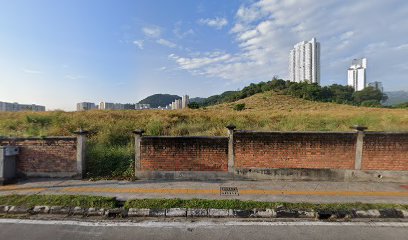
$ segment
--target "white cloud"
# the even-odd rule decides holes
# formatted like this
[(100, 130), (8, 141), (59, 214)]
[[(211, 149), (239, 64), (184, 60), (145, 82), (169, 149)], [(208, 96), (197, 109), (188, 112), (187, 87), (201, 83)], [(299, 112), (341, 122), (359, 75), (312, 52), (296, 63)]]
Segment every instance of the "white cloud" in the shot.
[[(333, 0), (318, 1), (310, 0), (262, 0), (243, 5), (237, 10), (232, 26), (229, 32), (240, 50), (223, 54), (229, 58), (212, 57), (202, 54), (183, 56), (170, 56), (180, 67), (192, 73), (212, 77), (217, 77), (234, 81), (254, 81), (269, 80), (275, 75), (286, 78), (288, 74), (288, 58), (289, 50), (298, 42), (316, 37), (321, 44), (321, 75), (323, 84), (330, 84), (335, 81), (341, 84), (346, 84), (346, 70), (352, 59), (356, 57), (367, 57), (369, 62), (368, 76), (373, 77), (369, 81), (380, 80), (384, 82), (399, 82), (404, 79), (408, 72), (402, 73), (399, 79), (395, 79), (395, 75), (391, 78), (387, 73), (388, 68), (401, 62), (408, 62), (408, 55), (401, 51), (388, 51), (392, 50), (403, 50), (407, 49), (408, 44), (401, 44), (401, 38), (408, 35), (408, 18), (406, 18), (408, 7), (404, 0), (386, 1), (367, 1)], [(202, 23), (208, 23), (211, 19), (203, 19)]]
[(218, 55), (219, 54), (213, 55), (194, 58), (186, 58), (180, 57), (174, 54), (170, 54), (169, 57), (174, 60), (179, 64), (181, 69), (185, 69), (190, 70), (200, 68), (216, 63), (225, 61), (231, 58), (232, 57), (228, 54)]
[(183, 30), (182, 27), (182, 23), (181, 21), (177, 21), (175, 25), (173, 31), (174, 34), (177, 38), (182, 39), (188, 36), (194, 35), (195, 34), (194, 30), (190, 28), (187, 30)]
[(220, 29), (227, 25), (228, 24), (228, 20), (225, 18), (221, 18), (217, 17), (213, 19), (206, 18), (208, 19), (200, 19), (198, 22), (203, 25), (205, 25), (216, 28), (216, 29)]
[(408, 50), (408, 43), (407, 43), (394, 47), (395, 50)]
[(254, 21), (260, 19), (266, 14), (264, 10), (257, 5), (259, 4), (253, 4), (253, 5), (249, 7), (241, 6), (238, 10), (236, 14), (236, 16), (241, 22), (245, 22), (245, 23)]
[(154, 38), (159, 38), (161, 34), (161, 29), (159, 27), (155, 26), (151, 26), (149, 27), (144, 27), (143, 26), (142, 31), (147, 37)]
[(132, 42), (134, 43), (132, 44), (135, 44), (139, 49), (143, 50), (144, 48), (144, 40), (136, 40)]
[(178, 46), (176, 44), (172, 42), (161, 38), (161, 39), (156, 40), (156, 44), (157, 43), (164, 46), (171, 48), (174, 48)]
[(42, 74), (43, 72), (38, 70), (30, 69), (25, 69), (27, 68), (21, 70), (24, 72), (30, 74)]

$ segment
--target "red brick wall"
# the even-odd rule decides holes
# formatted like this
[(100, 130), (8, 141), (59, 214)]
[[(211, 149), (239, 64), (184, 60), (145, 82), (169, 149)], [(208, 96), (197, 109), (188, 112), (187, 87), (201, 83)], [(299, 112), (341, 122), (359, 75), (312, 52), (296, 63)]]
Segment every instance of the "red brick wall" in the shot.
[(141, 141), (141, 170), (144, 171), (228, 171), (228, 139), (224, 137), (143, 137)]
[(356, 151), (355, 145), (356, 141), (356, 133), (346, 133), (284, 132), (253, 132), (238, 131), (234, 133), (235, 168), (293, 168), (326, 169), (354, 169), (354, 162)]
[(28, 138), (0, 139), (0, 145), (2, 146), (7, 145), (20, 146), (20, 153), (17, 158), (17, 171), (21, 173), (53, 173), (76, 172), (76, 137), (50, 137), (48, 138)]
[(362, 168), (364, 170), (385, 170), (404, 171), (408, 171), (408, 133), (380, 133), (368, 132), (365, 134), (364, 141), (363, 149)]

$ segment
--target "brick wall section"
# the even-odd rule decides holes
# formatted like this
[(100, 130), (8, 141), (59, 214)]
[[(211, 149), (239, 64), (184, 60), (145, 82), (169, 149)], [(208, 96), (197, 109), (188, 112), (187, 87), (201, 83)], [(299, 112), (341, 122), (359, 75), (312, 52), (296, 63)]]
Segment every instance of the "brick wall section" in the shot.
[(333, 133), (311, 132), (261, 132), (235, 131), (234, 136), (235, 164), (235, 168), (293, 168), (316, 169), (354, 169), (354, 162), (356, 151), (356, 133)]
[(76, 141), (76, 137), (49, 137), (45, 138), (12, 138), (0, 139), (0, 145), (3, 146), (7, 145), (20, 146), (20, 153), (17, 159), (17, 171), (21, 173), (53, 173), (76, 172)]
[(144, 171), (228, 171), (228, 138), (224, 137), (143, 137), (141, 141), (141, 170)]
[(366, 132), (364, 139), (362, 165), (362, 170), (379, 170), (402, 171), (408, 171), (408, 133), (384, 133)]

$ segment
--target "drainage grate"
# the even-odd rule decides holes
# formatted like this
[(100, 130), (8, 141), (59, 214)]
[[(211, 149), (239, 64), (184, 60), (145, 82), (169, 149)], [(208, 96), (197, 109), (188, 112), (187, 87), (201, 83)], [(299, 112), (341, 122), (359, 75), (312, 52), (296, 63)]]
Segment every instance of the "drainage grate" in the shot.
[(238, 188), (236, 187), (220, 187), (220, 195), (223, 196), (239, 195)]

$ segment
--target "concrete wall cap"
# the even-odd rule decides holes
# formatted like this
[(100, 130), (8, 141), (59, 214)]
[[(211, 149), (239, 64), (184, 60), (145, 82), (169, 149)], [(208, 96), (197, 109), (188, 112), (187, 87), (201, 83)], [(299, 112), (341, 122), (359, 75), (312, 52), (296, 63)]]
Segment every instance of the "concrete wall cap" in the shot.
[(135, 134), (138, 135), (142, 135), (145, 131), (142, 129), (137, 129), (131, 132)]
[(354, 129), (358, 131), (364, 131), (368, 129), (368, 127), (366, 127), (358, 125), (355, 125), (350, 127), (352, 129)]
[(74, 134), (79, 135), (86, 135), (90, 132), (89, 131), (81, 129), (80, 129), (76, 131), (75, 130)]
[(236, 126), (232, 124), (230, 124), (226, 126), (227, 129), (232, 130), (236, 129)]

